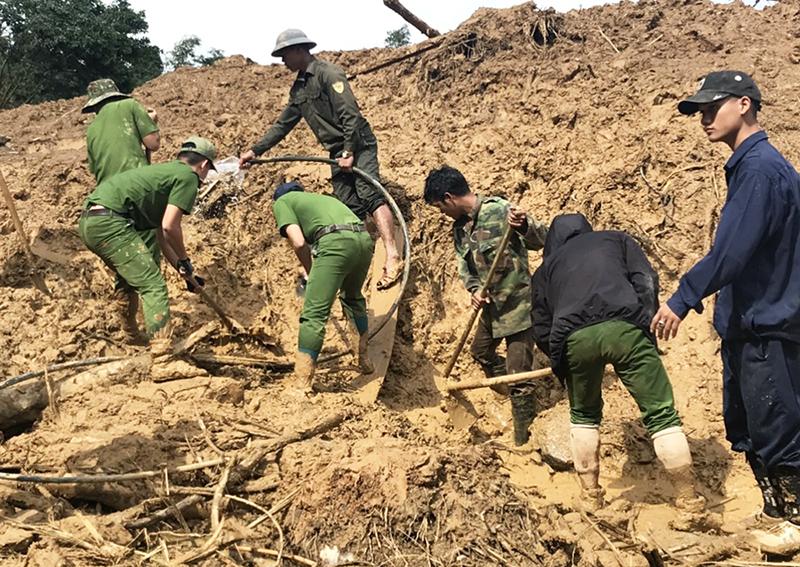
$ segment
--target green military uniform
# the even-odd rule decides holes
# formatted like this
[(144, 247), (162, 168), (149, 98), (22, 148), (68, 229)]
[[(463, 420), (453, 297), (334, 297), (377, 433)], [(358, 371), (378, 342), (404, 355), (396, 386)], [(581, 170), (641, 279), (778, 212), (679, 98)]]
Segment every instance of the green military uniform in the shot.
[[(307, 242), (313, 245), (313, 261), (307, 284), (299, 331), (298, 348), (315, 360), (322, 348), (326, 325), (334, 299), (338, 293), (345, 313), (355, 324), (360, 334), (364, 335), (368, 329), (366, 301), (362, 293), (362, 287), (370, 268), (374, 245), (362, 222), (344, 205), (332, 197), (310, 193), (292, 191), (278, 198), (273, 205), (276, 223), (281, 232), (285, 237), (285, 228), (292, 224), (300, 226)], [(335, 224), (339, 230), (330, 231)]]
[[(86, 199), (79, 224), (79, 234), (89, 249), (96, 254), (128, 285), (141, 295), (146, 331), (151, 336), (166, 324), (169, 317), (169, 306), (167, 286), (158, 264), (142, 239), (142, 233), (160, 227), (168, 203), (176, 206), (188, 215), (193, 208), (200, 182), (198, 175), (184, 161), (175, 161), (128, 170), (112, 177), (99, 185)], [(101, 205), (105, 210), (89, 211), (93, 205)]]
[[(104, 103), (96, 117), (87, 130), (87, 151), (90, 170), (99, 184), (124, 171), (148, 165), (148, 160), (142, 145), (143, 137), (158, 131), (158, 127), (141, 104), (129, 97)], [(146, 230), (141, 233), (141, 237), (157, 264), (160, 264), (160, 251), (154, 230)], [(118, 276), (115, 288), (122, 290), (128, 287), (124, 280)]]
[[(289, 102), (275, 123), (266, 134), (252, 149), (256, 155), (260, 155), (279, 143), (299, 122), (301, 118), (305, 119), (317, 139), (329, 152), (331, 158), (336, 158), (345, 150), (354, 154), (354, 166), (364, 171), (374, 178), (379, 180), (379, 167), (377, 157), (377, 141), (368, 122), (362, 115), (344, 72), (340, 67), (314, 58), (305, 72), (300, 71), (290, 91)], [(344, 172), (337, 166), (332, 166), (332, 183), (335, 195), (362, 219), (387, 201), (373, 186), (354, 174)]]
[[(546, 227), (529, 218), (525, 234), (514, 231), (488, 288), (491, 302), (483, 307), (471, 348), (471, 354), (489, 377), (528, 371), (533, 367), (533, 338), (532, 333), (530, 277), (528, 266), (527, 249), (542, 249), (546, 235)], [(466, 288), (472, 293), (477, 292), (485, 281), (506, 228), (509, 202), (499, 197), (478, 197), (474, 210), (469, 214), (455, 221), (453, 228), (454, 241), (459, 267), (459, 274)], [(527, 427), (535, 412), (532, 386), (526, 382), (510, 387), (510, 391), (515, 424), (515, 442), (522, 445), (527, 439)], [(507, 353), (505, 360), (495, 352), (505, 338)]]

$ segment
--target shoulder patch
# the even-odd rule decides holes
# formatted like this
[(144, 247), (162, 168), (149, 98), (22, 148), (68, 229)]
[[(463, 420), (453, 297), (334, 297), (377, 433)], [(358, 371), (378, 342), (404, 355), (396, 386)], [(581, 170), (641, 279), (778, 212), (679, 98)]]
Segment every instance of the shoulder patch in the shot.
[(343, 81), (337, 81), (331, 84), (333, 89), (336, 93), (341, 94), (344, 92), (344, 85)]

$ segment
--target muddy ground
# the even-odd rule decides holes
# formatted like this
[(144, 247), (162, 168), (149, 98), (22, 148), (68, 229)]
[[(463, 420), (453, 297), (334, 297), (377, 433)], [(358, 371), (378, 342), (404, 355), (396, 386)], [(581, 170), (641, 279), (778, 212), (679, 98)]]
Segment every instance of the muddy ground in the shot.
[[(412, 239), (412, 276), (403, 299), (389, 372), (376, 405), (359, 405), (346, 389), (354, 372), (341, 364), (320, 372), (330, 391), (309, 399), (295, 393), (282, 372), (236, 365), (206, 365), (209, 376), (154, 384), (135, 361), (103, 384), (56, 400), (38, 420), (5, 431), (0, 466), (6, 472), (76, 474), (157, 471), (198, 462), (219, 461), (204, 468), (121, 483), (58, 486), (3, 483), (0, 552), (5, 566), (175, 563), (271, 565), (277, 558), (254, 548), (280, 550), (285, 564), (368, 565), (644, 565), (753, 564), (764, 557), (749, 544), (745, 528), (759, 508), (759, 494), (742, 459), (729, 451), (721, 422), (719, 343), (707, 313), (690, 315), (664, 357), (694, 454), (696, 473), (721, 525), (709, 531), (683, 527), (669, 505), (671, 490), (628, 396), (609, 376), (602, 439), (602, 479), (612, 503), (593, 519), (574, 510), (578, 487), (570, 470), (556, 470), (541, 449), (543, 430), (565, 424), (563, 390), (553, 379), (540, 382), (537, 436), (521, 450), (511, 447), (509, 403), (486, 392), (469, 395), (484, 417), (468, 432), (452, 428), (434, 382), (468, 316), (466, 295), (458, 280), (446, 220), (421, 200), (427, 171), (444, 163), (459, 167), (480, 193), (504, 194), (545, 222), (560, 212), (581, 211), (599, 228), (626, 230), (640, 240), (661, 277), (664, 298), (675, 289), (677, 278), (708, 249), (724, 198), (726, 147), (708, 144), (696, 120), (679, 116), (675, 106), (710, 68), (738, 68), (753, 74), (765, 97), (761, 120), (775, 145), (795, 164), (800, 163), (800, 135), (795, 106), (800, 82), (800, 5), (794, 0), (757, 11), (740, 4), (719, 5), (704, 1), (644, 1), (554, 15), (527, 4), (505, 10), (480, 10), (432, 51), (354, 80), (353, 88), (379, 139), (382, 176), (404, 211)], [(26, 261), (5, 206), (0, 209), (0, 372), (5, 378), (69, 360), (137, 354), (108, 312), (112, 278), (76, 237), (76, 213), (92, 185), (86, 165), (84, 137), (89, 118), (79, 113), (81, 98), (0, 112), (0, 163), (53, 298), (44, 297), (30, 282)], [(205, 204), (234, 196), (218, 215), (194, 215), (185, 222), (189, 253), (215, 297), (233, 316), (266, 340), (248, 344), (216, 334), (200, 345), (206, 352), (290, 359), (301, 301), (294, 291), (292, 251), (277, 237), (266, 191), (281, 177), (300, 178), (310, 190), (329, 192), (324, 166), (257, 166), (240, 188), (222, 182)], [(204, 69), (180, 69), (145, 84), (133, 94), (159, 112), (163, 143), (155, 161), (169, 160), (186, 135), (201, 134), (217, 142), (221, 156), (233, 155), (258, 140), (285, 103), (291, 75), (281, 66), (260, 66), (235, 56)], [(215, 315), (169, 274), (176, 337), (186, 337)], [(398, 51), (377, 49), (321, 55), (355, 72), (394, 56)], [(308, 129), (301, 124), (272, 154), (322, 154)], [(143, 529), (131, 523), (188, 497), (191, 504)], [(463, 355), (454, 372), (462, 378), (478, 378), (481, 371)], [(338, 351), (343, 342), (332, 325), (325, 348)], [(225, 474), (228, 494), (241, 499), (213, 497)], [(57, 382), (79, 370), (51, 374)]]

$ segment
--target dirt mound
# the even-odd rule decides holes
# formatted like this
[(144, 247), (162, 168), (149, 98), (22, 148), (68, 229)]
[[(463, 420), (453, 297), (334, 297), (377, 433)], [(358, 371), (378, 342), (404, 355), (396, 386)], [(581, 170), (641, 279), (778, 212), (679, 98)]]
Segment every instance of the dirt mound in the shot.
[[(62, 559), (75, 564), (185, 560), (272, 563), (267, 548), (312, 558), (386, 565), (613, 565), (618, 559), (638, 565), (657, 564), (657, 558), (691, 564), (731, 557), (746, 563), (760, 558), (741, 534), (741, 522), (758, 509), (759, 494), (742, 461), (727, 450), (721, 419), (718, 344), (707, 314), (689, 317), (665, 357), (706, 496), (723, 518), (721, 531), (676, 531), (669, 484), (637, 419), (636, 407), (616, 381), (606, 387), (602, 474), (613, 504), (605, 516), (590, 518), (572, 510), (577, 488), (571, 475), (542, 462), (535, 441), (521, 451), (510, 450), (509, 406), (489, 393), (469, 394), (484, 418), (468, 433), (451, 429), (434, 382), (467, 318), (466, 296), (458, 279), (446, 220), (421, 200), (423, 181), (429, 170), (445, 162), (461, 169), (477, 192), (507, 195), (543, 221), (566, 211), (582, 211), (596, 227), (626, 230), (642, 242), (669, 293), (679, 275), (708, 249), (725, 195), (725, 148), (707, 143), (695, 119), (679, 117), (675, 104), (709, 68), (740, 68), (752, 74), (766, 96), (761, 118), (773, 141), (795, 164), (800, 164), (800, 141), (794, 105), (800, 81), (800, 4), (783, 1), (760, 12), (740, 5), (678, 0), (606, 6), (559, 15), (525, 4), (506, 10), (479, 10), (438, 47), (394, 66), (355, 78), (353, 88), (380, 141), (381, 172), (409, 222), (413, 273), (401, 308), (392, 361), (378, 406), (360, 407), (342, 390), (355, 376), (346, 366), (330, 367), (321, 376), (334, 390), (310, 401), (288, 388), (289, 379), (275, 369), (207, 363), (213, 377), (154, 384), (135, 376), (58, 400), (33, 427), (4, 441), (0, 458), (4, 471), (75, 474), (156, 471), (156, 476), (118, 484), (5, 487), (1, 500), (8, 522), (0, 532), (4, 564), (51, 565)], [(76, 237), (76, 214), (93, 183), (84, 159), (87, 119), (77, 98), (0, 112), (0, 163), (54, 298), (43, 297), (31, 284), (24, 255), (5, 207), (0, 213), (0, 372), (5, 377), (69, 360), (135, 354), (107, 310), (112, 277)], [(232, 316), (269, 339), (268, 344), (225, 340), (205, 342), (208, 353), (267, 356), (283, 361), (294, 349), (300, 300), (294, 290), (295, 260), (274, 229), (267, 190), (283, 177), (299, 178), (310, 190), (329, 192), (326, 167), (296, 164), (254, 167), (241, 188), (217, 187), (208, 196), (215, 202), (228, 191), (223, 213), (189, 217), (185, 230), (191, 256), (214, 296)], [(291, 73), (234, 57), (201, 69), (181, 69), (145, 84), (133, 94), (159, 113), (164, 142), (154, 159), (166, 162), (190, 133), (215, 140), (222, 156), (235, 154), (258, 139), (285, 104)], [(177, 336), (186, 337), (215, 314), (168, 274)], [(401, 52), (375, 49), (322, 55), (356, 73)], [(552, 379), (539, 384), (543, 418), (564, 423), (561, 387)], [(321, 154), (309, 130), (300, 125), (272, 154)], [(172, 504), (178, 508), (144, 528), (126, 527)], [(465, 354), (454, 371), (466, 379), (481, 375)], [(325, 351), (340, 349), (343, 339), (331, 324)], [(227, 469), (231, 498), (213, 498)], [(187, 472), (175, 468), (205, 462), (217, 463)]]

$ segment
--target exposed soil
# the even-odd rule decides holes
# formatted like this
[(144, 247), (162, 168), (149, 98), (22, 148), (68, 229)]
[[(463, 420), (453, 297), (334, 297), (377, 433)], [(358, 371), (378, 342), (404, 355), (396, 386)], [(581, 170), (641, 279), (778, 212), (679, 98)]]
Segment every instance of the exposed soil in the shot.
[[(441, 408), (435, 381), (468, 317), (466, 293), (458, 280), (447, 220), (421, 200), (427, 171), (445, 162), (462, 170), (477, 192), (506, 195), (543, 221), (561, 212), (581, 211), (599, 228), (627, 230), (641, 242), (660, 274), (664, 295), (674, 290), (677, 278), (708, 249), (724, 199), (726, 147), (708, 144), (696, 120), (679, 116), (675, 105), (710, 68), (737, 68), (752, 73), (766, 97), (760, 118), (775, 145), (795, 164), (800, 164), (800, 129), (795, 112), (800, 79), (800, 4), (793, 0), (759, 11), (740, 5), (678, 0), (598, 7), (557, 16), (526, 4), (506, 10), (481, 10), (448, 37), (444, 46), (353, 81), (353, 88), (379, 139), (382, 174), (409, 222), (413, 258), (412, 275), (401, 309), (392, 359), (377, 405), (361, 406), (345, 390), (355, 374), (344, 365), (323, 369), (320, 380), (332, 390), (310, 400), (290, 389), (290, 375), (250, 367), (208, 365), (211, 376), (156, 384), (136, 372), (62, 400), (0, 446), (2, 470), (62, 474), (115, 473), (154, 470), (235, 455), (243, 462), (261, 446), (273, 448), (246, 471), (233, 466), (228, 491), (267, 509), (286, 499), (269, 521), (246, 528), (261, 512), (238, 501), (223, 502), (220, 551), (196, 560), (198, 564), (275, 564), (246, 548), (278, 549), (328, 565), (660, 565), (731, 560), (745, 566), (763, 558), (747, 539), (746, 526), (759, 509), (761, 497), (741, 457), (730, 453), (722, 425), (719, 342), (710, 324), (711, 300), (704, 315), (691, 314), (664, 356), (695, 458), (696, 473), (721, 526), (683, 526), (670, 504), (671, 490), (630, 398), (609, 376), (602, 439), (602, 479), (612, 503), (593, 519), (574, 510), (577, 486), (571, 471), (557, 471), (543, 460), (536, 441), (512, 450), (509, 404), (488, 391), (468, 394), (484, 417), (469, 431), (455, 430)], [(59, 362), (134, 353), (109, 311), (112, 277), (76, 236), (76, 213), (93, 184), (86, 166), (84, 135), (89, 121), (76, 98), (0, 112), (0, 164), (53, 297), (37, 292), (7, 209), (0, 206), (0, 370), (5, 378)], [(2, 485), (1, 514), (18, 522), (0, 526), (0, 554), (7, 565), (163, 564), (193, 556), (211, 535), (212, 494), (225, 467), (220, 466), (125, 483), (94, 485)], [(213, 295), (234, 318), (269, 340), (247, 343), (218, 337), (201, 345), (207, 352), (290, 359), (301, 301), (294, 291), (294, 255), (276, 233), (267, 190), (282, 176), (300, 178), (309, 190), (329, 192), (325, 166), (256, 166), (239, 189), (223, 183), (209, 195), (209, 205), (224, 193), (236, 197), (213, 214), (193, 215), (184, 223), (189, 252)], [(256, 141), (283, 107), (291, 79), (289, 71), (233, 57), (203, 69), (183, 69), (161, 76), (133, 93), (159, 113), (163, 142), (155, 160), (169, 160), (186, 136), (197, 133), (215, 140), (222, 156), (232, 155)], [(176, 336), (185, 337), (216, 316), (169, 273)], [(201, 503), (142, 530), (122, 526), (188, 496), (187, 490), (206, 487)], [(564, 393), (552, 378), (540, 384), (541, 420), (566, 421)], [(355, 73), (399, 52), (375, 49), (322, 55)], [(300, 125), (272, 154), (322, 154), (308, 128)], [(269, 445), (343, 411), (343, 423), (316, 436)], [(466, 353), (453, 371), (464, 379), (482, 376)], [(325, 350), (339, 350), (344, 342), (331, 324)]]

